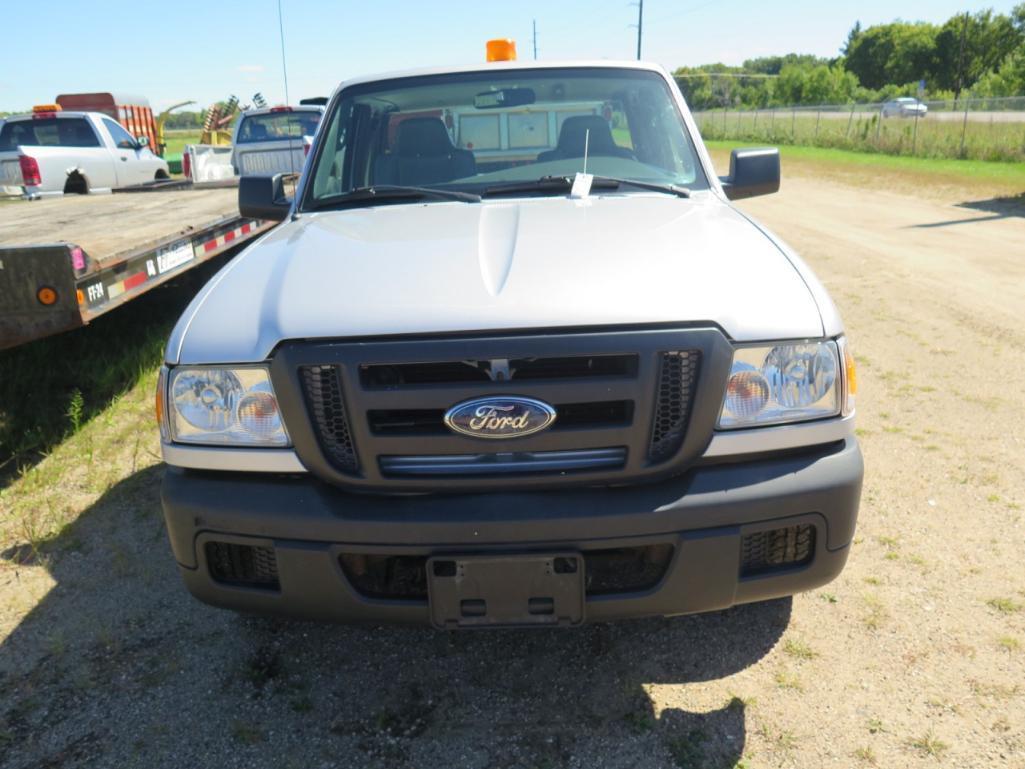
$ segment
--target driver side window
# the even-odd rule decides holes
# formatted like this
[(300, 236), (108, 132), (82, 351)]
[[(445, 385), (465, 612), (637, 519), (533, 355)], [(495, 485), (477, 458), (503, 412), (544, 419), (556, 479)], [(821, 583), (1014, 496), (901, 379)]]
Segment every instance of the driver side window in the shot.
[(129, 134), (122, 126), (111, 119), (107, 118), (103, 118), (103, 122), (110, 134), (116, 146), (122, 149), (135, 149), (137, 146), (137, 140)]

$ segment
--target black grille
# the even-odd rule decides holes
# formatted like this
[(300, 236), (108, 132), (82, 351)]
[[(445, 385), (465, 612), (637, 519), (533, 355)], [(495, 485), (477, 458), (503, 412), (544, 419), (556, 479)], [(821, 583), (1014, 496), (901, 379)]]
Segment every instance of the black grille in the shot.
[[(517, 488), (632, 483), (682, 472), (699, 454), (720, 403), (717, 391), (703, 398), (699, 382), (706, 376), (725, 376), (727, 341), (717, 329), (642, 328), (625, 330), (561, 332), (485, 337), (400, 338), (379, 340), (283, 343), (276, 352), (279, 370), (295, 372), (296, 395), (307, 418), (288, 415), (297, 453), (304, 464), (324, 480), (339, 486), (387, 492), (493, 489), (510, 482), (506, 468), (515, 467)], [(557, 417), (546, 429), (502, 441), (485, 441), (446, 427), (443, 415), (454, 406), (479, 398), (504, 395), (536, 399), (556, 409)], [(574, 468), (572, 472), (554, 472), (549, 459), (564, 460), (575, 452), (604, 451), (622, 449), (621, 457)], [(488, 459), (463, 461), (487, 453), (516, 455), (511, 462), (499, 457), (503, 473), (482, 472)], [(419, 472), (431, 456), (439, 457), (436, 467), (454, 461), (443, 474)], [(282, 398), (287, 412), (296, 400)], [(409, 459), (415, 460), (418, 472), (410, 473)]]
[(673, 546), (666, 544), (590, 551), (583, 552), (585, 564), (586, 594), (591, 595), (602, 595), (625, 592), (635, 592), (654, 588), (662, 579), (670, 562), (673, 552)]
[(306, 399), (321, 446), (327, 458), (338, 470), (348, 473), (356, 472), (359, 466), (342, 395), (340, 379), (337, 368), (332, 366), (306, 366), (301, 369)]
[(700, 351), (662, 352), (659, 370), (658, 386), (649, 456), (654, 462), (666, 459), (677, 451), (682, 443), (686, 430), (700, 358)]
[(364, 596), (381, 599), (404, 600), (427, 600), (426, 567), (427, 556), (384, 555), (356, 553), (342, 553), (339, 557), (339, 563), (346, 577), (355, 589)]
[(210, 575), (215, 581), (226, 584), (271, 589), (279, 589), (279, 583), (274, 548), (213, 541), (206, 543), (205, 553)]
[(363, 386), (371, 389), (407, 386), (476, 382), (487, 383), (494, 377), (498, 381), (546, 380), (603, 377), (633, 377), (637, 374), (638, 358), (636, 354), (604, 355), (508, 359), (504, 361), (445, 361), (426, 363), (377, 364), (360, 366), (360, 381)]
[[(662, 579), (670, 563), (674, 549), (669, 543), (644, 546), (584, 551), (586, 595), (593, 596), (642, 591), (654, 588)], [(426, 570), (428, 556), (354, 553), (341, 553), (339, 563), (346, 577), (358, 593), (369, 598), (392, 600), (426, 600), (428, 596)]]
[(768, 530), (746, 535), (742, 540), (741, 577), (755, 576), (804, 565), (810, 562), (814, 554), (815, 540), (815, 528), (808, 523), (776, 529)]

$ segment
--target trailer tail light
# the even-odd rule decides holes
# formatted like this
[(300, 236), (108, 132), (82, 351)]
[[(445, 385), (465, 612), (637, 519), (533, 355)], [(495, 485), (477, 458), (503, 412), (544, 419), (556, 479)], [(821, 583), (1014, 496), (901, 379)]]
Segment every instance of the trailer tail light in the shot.
[(36, 159), (28, 156), (23, 155), (18, 158), (24, 186), (37, 186), (41, 185), (41, 178), (39, 166)]
[(185, 178), (191, 179), (192, 175), (191, 162), (191, 153), (186, 148), (182, 155), (182, 173)]

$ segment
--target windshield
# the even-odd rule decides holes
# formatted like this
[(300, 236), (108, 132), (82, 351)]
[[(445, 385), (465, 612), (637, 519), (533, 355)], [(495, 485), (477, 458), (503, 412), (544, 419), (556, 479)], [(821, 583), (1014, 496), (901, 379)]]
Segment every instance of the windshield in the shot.
[[(548, 176), (570, 176), (583, 169), (586, 148), (588, 174), (704, 190), (708, 186), (687, 130), (665, 78), (655, 72), (631, 69), (575, 68), (480, 71), (408, 78), (364, 84), (346, 89), (332, 109), (308, 182), (303, 209), (317, 208), (317, 203), (369, 186), (401, 185), (481, 193), (504, 183), (535, 180)], [(535, 194), (558, 194), (549, 187), (539, 186)]]
[(319, 111), (285, 111), (243, 117), (236, 140), (236, 144), (276, 141), (285, 141), (314, 135), (321, 116)]

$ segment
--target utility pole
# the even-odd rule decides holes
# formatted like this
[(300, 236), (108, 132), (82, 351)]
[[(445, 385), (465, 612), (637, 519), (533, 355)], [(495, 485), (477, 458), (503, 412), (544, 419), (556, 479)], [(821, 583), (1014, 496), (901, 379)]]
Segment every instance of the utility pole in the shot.
[(536, 18), (533, 22), (533, 59), (537, 61), (537, 35)]
[(643, 16), (643, 0), (638, 0), (637, 46), (637, 59), (640, 60), (642, 53), (642, 38)]

